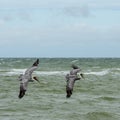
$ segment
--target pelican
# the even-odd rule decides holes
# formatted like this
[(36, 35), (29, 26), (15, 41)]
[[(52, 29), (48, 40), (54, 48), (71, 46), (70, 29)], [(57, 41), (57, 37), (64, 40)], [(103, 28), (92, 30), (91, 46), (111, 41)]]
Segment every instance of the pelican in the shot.
[(36, 78), (38, 77), (33, 77), (32, 79), (32, 75), (33, 71), (34, 71), (38, 68), (39, 60), (40, 59), (37, 59), (30, 68), (27, 69), (24, 74), (20, 74), (19, 79), (21, 81), (20, 84), (20, 89), (18, 97), (20, 98), (20, 99), (24, 96), (27, 89), (28, 83), (29, 81), (30, 83), (31, 79), (35, 80), (39, 82), (40, 81)]
[(74, 84), (76, 80), (81, 80), (79, 79), (83, 78), (83, 74), (78, 72), (82, 71), (81, 70), (78, 66), (74, 65), (72, 65), (72, 69), (73, 68), (70, 72), (70, 73), (65, 76), (67, 81), (66, 90), (67, 95), (66, 96), (67, 98), (71, 97), (73, 90)]

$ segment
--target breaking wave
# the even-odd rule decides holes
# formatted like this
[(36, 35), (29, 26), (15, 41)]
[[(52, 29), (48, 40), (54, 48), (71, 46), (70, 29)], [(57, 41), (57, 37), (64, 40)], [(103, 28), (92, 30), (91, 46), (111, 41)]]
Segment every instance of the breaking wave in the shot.
[[(107, 69), (99, 71), (91, 71), (83, 72), (83, 74), (88, 75), (93, 75), (102, 76), (112, 73), (114, 73), (116, 76), (117, 74), (118, 73), (120, 69), (118, 68), (114, 69)], [(22, 74), (27, 70), (25, 69), (9, 69), (3, 70), (5, 69), (0, 69), (0, 75), (4, 75), (2, 76), (9, 75), (7, 76)], [(36, 71), (38, 70), (34, 71), (35, 74), (42, 75), (65, 75), (70, 72), (68, 71)]]
[[(9, 70), (7, 70), (3, 72), (0, 72), (0, 75), (4, 75), (2, 76), (9, 75), (7, 76), (16, 75), (23, 74), (26, 70), (27, 69), (12, 69), (8, 71)], [(68, 73), (68, 71), (35, 71), (34, 74), (43, 75), (64, 75)]]
[(89, 117), (89, 120), (95, 120), (102, 119), (100, 120), (105, 119), (109, 119), (114, 118), (112, 114), (108, 112), (88, 112), (90, 113), (86, 113), (88, 114), (86, 115), (88, 119)]
[(89, 74), (101, 76), (108, 74), (110, 71), (108, 70), (102, 70), (104, 71), (92, 72), (92, 71), (84, 74)]

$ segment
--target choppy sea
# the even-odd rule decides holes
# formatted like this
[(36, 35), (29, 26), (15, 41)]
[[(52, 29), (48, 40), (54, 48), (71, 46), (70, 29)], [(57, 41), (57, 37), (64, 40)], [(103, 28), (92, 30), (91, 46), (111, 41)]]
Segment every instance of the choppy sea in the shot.
[[(30, 67), (37, 58), (0, 58), (0, 120), (120, 120), (120, 58), (39, 58), (40, 62), (39, 67), (33, 74), (33, 76), (37, 76), (40, 81), (40, 85), (35, 81), (29, 83), (27, 92), (25, 96), (21, 99), (18, 98), (20, 80), (19, 82), (18, 79), (19, 74), (24, 73), (26, 69)], [(65, 76), (71, 69), (71, 64), (75, 64), (80, 67), (85, 78), (75, 82), (74, 89), (71, 99), (66, 98), (65, 86), (66, 86)]]

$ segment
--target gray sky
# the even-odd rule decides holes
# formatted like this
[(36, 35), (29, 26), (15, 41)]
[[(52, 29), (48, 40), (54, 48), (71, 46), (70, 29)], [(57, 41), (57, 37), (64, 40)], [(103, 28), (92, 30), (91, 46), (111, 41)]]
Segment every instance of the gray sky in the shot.
[(45, 1), (37, 0), (19, 0), (21, 1), (13, 0), (0, 0), (0, 57), (120, 57), (120, 52), (119, 54), (120, 48), (120, 0), (43, 0)]

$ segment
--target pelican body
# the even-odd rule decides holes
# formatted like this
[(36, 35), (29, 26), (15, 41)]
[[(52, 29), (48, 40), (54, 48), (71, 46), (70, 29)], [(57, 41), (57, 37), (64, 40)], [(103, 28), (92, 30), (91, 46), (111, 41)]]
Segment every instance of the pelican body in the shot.
[[(34, 71), (38, 68), (39, 60), (40, 59), (37, 59), (30, 68), (27, 69), (24, 74), (20, 74), (19, 78), (20, 82), (20, 87), (19, 96), (17, 97), (21, 98), (25, 95), (26, 89), (27, 91), (28, 82), (32, 80), (32, 75), (33, 71)], [(37, 80), (36, 76), (35, 78), (34, 76), (34, 80)]]
[(76, 80), (80, 80), (80, 77), (78, 77), (77, 73), (81, 71), (78, 67), (73, 65), (72, 68), (73, 68), (70, 72), (70, 73), (66, 75), (67, 84), (66, 87), (66, 91), (67, 95), (66, 96), (67, 98), (71, 97), (73, 90), (74, 84)]

